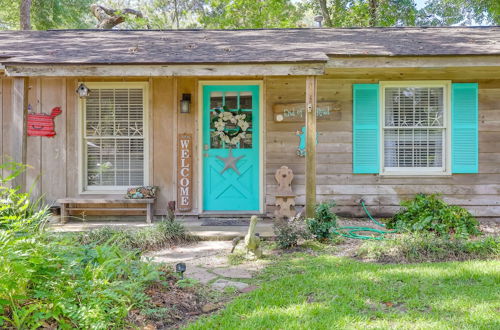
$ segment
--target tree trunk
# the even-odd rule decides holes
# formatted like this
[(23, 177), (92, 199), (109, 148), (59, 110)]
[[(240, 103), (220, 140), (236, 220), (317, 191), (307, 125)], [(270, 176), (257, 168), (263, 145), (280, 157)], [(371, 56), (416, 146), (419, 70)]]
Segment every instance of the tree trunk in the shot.
[(32, 0), (21, 0), (20, 9), (20, 26), (21, 30), (30, 30), (32, 29), (31, 25), (30, 16)]
[(378, 4), (378, 0), (369, 0), (369, 13), (370, 17), (369, 24), (370, 27), (375, 27), (377, 24), (377, 14)]
[(319, 0), (320, 8), (321, 6), (321, 11), (325, 21), (325, 25), (328, 27), (333, 27), (333, 24), (330, 15), (327, 5), (326, 0)]

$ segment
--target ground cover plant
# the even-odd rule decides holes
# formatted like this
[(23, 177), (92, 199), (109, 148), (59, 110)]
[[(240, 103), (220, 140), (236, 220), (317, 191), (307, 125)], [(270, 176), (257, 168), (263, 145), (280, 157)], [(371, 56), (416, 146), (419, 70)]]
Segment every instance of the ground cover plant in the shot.
[(11, 188), (8, 183), (26, 167), (12, 163), (2, 165), (11, 175), (1, 178), (0, 195), (2, 202), (0, 209), (0, 328), (30, 329), (45, 328), (118, 329), (136, 326), (143, 327), (151, 323), (166, 326), (179, 321), (179, 310), (186, 310), (185, 305), (191, 314), (201, 313), (201, 303), (203, 299), (193, 287), (178, 284), (177, 278), (167, 266), (147, 262), (141, 259), (139, 248), (145, 249), (189, 238), (183, 227), (173, 222), (164, 222), (134, 234), (111, 231), (104, 231), (84, 239), (85, 235), (46, 234), (43, 230), (49, 214), (41, 199), (33, 201), (28, 193), (22, 193), (16, 188)]
[(137, 249), (143, 251), (147, 251), (156, 250), (173, 246), (178, 244), (196, 241), (197, 238), (189, 234), (181, 223), (173, 220), (163, 220), (156, 223), (151, 226), (138, 229), (118, 228), (105, 227), (97, 229), (85, 233), (77, 234), (77, 240), (83, 244), (107, 244), (121, 247), (127, 249)]
[(439, 236), (463, 238), (480, 234), (478, 221), (463, 207), (448, 204), (436, 195), (417, 194), (415, 198), (401, 202), (402, 209), (387, 222), (387, 228), (391, 229), (395, 229), (400, 232), (432, 232)]
[(205, 317), (190, 325), (186, 329), (330, 329), (334, 328), (351, 329), (378, 328), (445, 329), (492, 329), (499, 328), (498, 310), (500, 306), (499, 293), (492, 288), (500, 286), (500, 261), (478, 261), (389, 265), (366, 263), (325, 254), (316, 257), (303, 253), (283, 254), (275, 264), (265, 269), (259, 278), (259, 289), (238, 297), (217, 314)]
[(486, 236), (473, 239), (450, 239), (430, 233), (408, 233), (402, 234), (392, 235), (381, 241), (366, 241), (356, 250), (356, 257), (363, 259), (381, 262), (400, 263), (423, 262), (450, 261), (458, 261), (480, 259), (500, 259), (500, 237), (494, 236)]

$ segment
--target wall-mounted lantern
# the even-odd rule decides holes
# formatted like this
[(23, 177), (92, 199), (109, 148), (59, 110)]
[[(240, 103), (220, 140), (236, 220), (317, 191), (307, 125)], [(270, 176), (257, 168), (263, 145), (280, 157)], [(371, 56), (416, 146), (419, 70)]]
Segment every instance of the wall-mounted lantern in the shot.
[(191, 94), (182, 94), (182, 98), (180, 102), (180, 113), (190, 113)]
[(85, 84), (81, 83), (78, 87), (76, 91), (80, 98), (87, 98), (90, 94), (91, 91)]

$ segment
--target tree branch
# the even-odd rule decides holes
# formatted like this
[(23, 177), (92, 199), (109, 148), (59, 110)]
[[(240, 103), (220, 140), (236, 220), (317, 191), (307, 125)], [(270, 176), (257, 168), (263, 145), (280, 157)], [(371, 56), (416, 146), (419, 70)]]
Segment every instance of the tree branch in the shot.
[[(111, 29), (117, 25), (125, 21), (125, 16), (130, 14), (136, 16), (136, 18), (144, 18), (144, 17), (141, 11), (135, 10), (130, 8), (126, 8), (118, 10), (111, 8), (107, 8), (103, 6), (96, 4), (92, 4), (90, 8), (93, 15), (98, 19), (97, 29)], [(148, 24), (147, 26), (148, 30), (150, 27)]]

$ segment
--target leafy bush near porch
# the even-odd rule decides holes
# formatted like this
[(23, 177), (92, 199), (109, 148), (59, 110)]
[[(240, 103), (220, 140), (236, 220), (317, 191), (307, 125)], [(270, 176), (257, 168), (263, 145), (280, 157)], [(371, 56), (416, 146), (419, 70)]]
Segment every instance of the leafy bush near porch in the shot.
[(311, 235), (304, 223), (301, 219), (287, 219), (286, 218), (275, 221), (274, 226), (274, 232), (276, 236), (276, 243), (278, 248), (283, 249), (288, 249), (297, 246), (300, 240), (305, 239), (311, 238)]
[[(62, 329), (74, 328), (93, 329), (125, 328), (127, 316), (132, 308), (150, 306), (150, 299), (145, 293), (146, 288), (153, 283), (162, 283), (165, 277), (159, 266), (141, 261), (140, 254), (135, 251), (126, 250), (117, 245), (101, 244), (83, 244), (75, 239), (74, 235), (58, 236), (45, 234), (42, 230), (48, 216), (48, 209), (40, 200), (32, 202), (29, 193), (19, 193), (17, 189), (8, 187), (10, 181), (22, 172), (26, 167), (13, 163), (7, 163), (0, 166), (10, 175), (1, 178), (0, 195), (2, 202), (0, 209), (0, 328), (31, 329), (41, 328)], [(170, 228), (163, 231), (164, 238), (167, 232), (179, 234), (183, 230), (177, 225), (161, 224), (153, 228)]]
[(387, 223), (387, 228), (400, 231), (419, 232), (432, 232), (438, 235), (448, 237), (467, 237), (477, 235), (481, 233), (478, 227), (479, 223), (467, 210), (461, 207), (450, 205), (445, 202), (436, 195), (417, 194), (414, 199), (401, 202), (402, 209)]
[(407, 233), (405, 234), (397, 234), (380, 241), (366, 241), (357, 249), (356, 256), (361, 258), (380, 262), (401, 263), (446, 261), (482, 259), (491, 259), (500, 258), (500, 237), (482, 237), (474, 240), (468, 239), (450, 239), (430, 233)]
[(122, 327), (130, 307), (146, 303), (147, 297), (143, 292), (149, 283), (160, 279), (160, 272), (155, 266), (142, 262), (139, 255), (131, 251), (126, 251), (115, 246), (104, 245), (96, 246), (78, 246), (71, 240), (53, 242), (40, 236), (18, 237), (5, 231), (0, 231), (0, 327), (29, 328), (50, 327), (102, 329)]
[(316, 205), (315, 210), (315, 218), (305, 219), (309, 230), (314, 237), (319, 240), (324, 240), (328, 239), (332, 237), (332, 231), (337, 225), (337, 216), (332, 212), (332, 208), (335, 206), (335, 202), (331, 201), (327, 201)]
[(195, 241), (197, 238), (189, 234), (181, 223), (174, 221), (164, 220), (156, 223), (152, 226), (139, 229), (125, 229), (105, 227), (98, 229), (79, 235), (78, 239), (81, 244), (107, 244), (127, 249), (137, 249), (144, 251), (155, 250), (168, 247), (185, 242)]
[(9, 184), (12, 180), (26, 170), (26, 166), (13, 162), (7, 162), (0, 165), (0, 174), (2, 171), (9, 174), (0, 177), (0, 230), (13, 231), (19, 233), (35, 232), (42, 228), (47, 221), (49, 214), (49, 207), (44, 205), (41, 198), (34, 200), (31, 198), (30, 193), (24, 193), (20, 192), (18, 187), (11, 187)]

